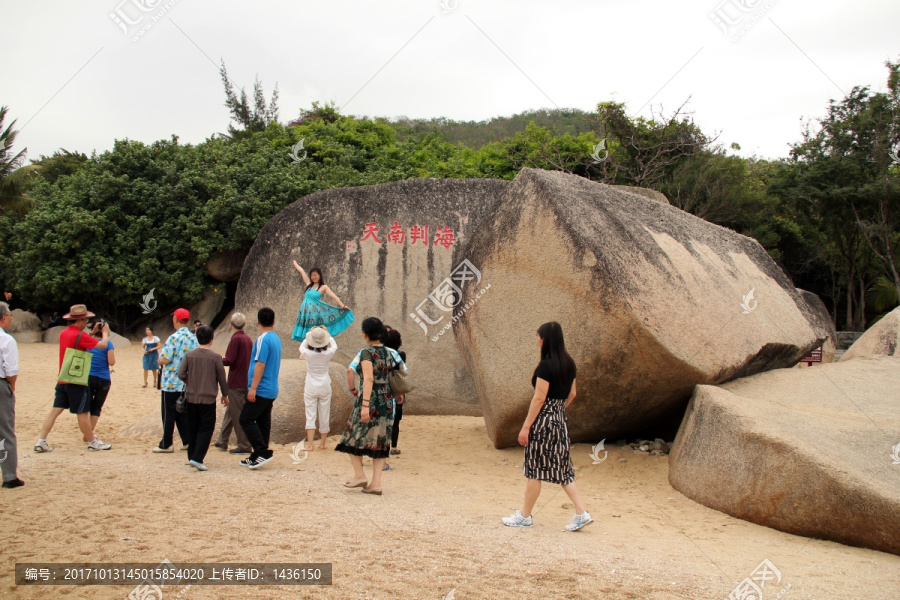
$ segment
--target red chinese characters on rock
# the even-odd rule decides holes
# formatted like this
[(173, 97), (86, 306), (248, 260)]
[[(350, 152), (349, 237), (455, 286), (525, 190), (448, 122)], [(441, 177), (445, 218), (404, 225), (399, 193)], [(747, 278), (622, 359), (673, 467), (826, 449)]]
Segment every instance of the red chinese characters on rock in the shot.
[(417, 225), (412, 227), (410, 231), (411, 241), (411, 245), (415, 245), (418, 240), (422, 240), (422, 243), (427, 246), (428, 244), (428, 231), (429, 227), (427, 224), (424, 229), (424, 230)]
[(434, 240), (434, 245), (441, 245), (448, 249), (454, 245), (455, 241), (454, 233), (452, 229), (448, 227), (446, 228), (438, 227)]
[(398, 222), (395, 222), (391, 228), (390, 232), (387, 238), (389, 242), (402, 245), (405, 240), (406, 234), (403, 230), (402, 226), (400, 226)]
[[(427, 247), (430, 242), (435, 246), (441, 246), (449, 250), (458, 240), (452, 227), (437, 227), (433, 239), (429, 238), (429, 224), (422, 227), (415, 225), (409, 228), (409, 245), (415, 245), (420, 242)], [(403, 245), (407, 239), (407, 233), (398, 221), (394, 221), (386, 238), (388, 243)], [(371, 241), (378, 244), (384, 244), (378, 236), (379, 229), (376, 222), (366, 223), (360, 242)]]
[(378, 230), (377, 223), (372, 222), (365, 225), (365, 229), (361, 241), (365, 241), (369, 239), (373, 239), (377, 244), (382, 244), (382, 242), (377, 236)]

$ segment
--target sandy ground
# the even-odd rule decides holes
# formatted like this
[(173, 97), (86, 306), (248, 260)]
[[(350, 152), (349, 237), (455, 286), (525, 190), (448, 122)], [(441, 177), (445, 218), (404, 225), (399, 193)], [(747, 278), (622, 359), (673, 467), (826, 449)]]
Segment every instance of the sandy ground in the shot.
[(17, 428), (23, 489), (0, 490), (2, 564), (0, 568), (0, 598), (126, 598), (135, 586), (14, 586), (16, 562), (332, 562), (333, 586), (221, 586), (165, 587), (164, 598), (222, 598), (475, 599), (570, 598), (722, 600), (766, 558), (781, 571), (781, 582), (767, 586), (765, 597), (804, 600), (832, 598), (870, 600), (900, 598), (900, 557), (791, 535), (737, 520), (686, 499), (667, 483), (667, 459), (607, 446), (608, 459), (592, 465), (589, 445), (573, 447), (577, 483), (596, 522), (577, 534), (562, 530), (574, 511), (559, 486), (544, 485), (532, 530), (505, 528), (498, 520), (520, 506), (524, 486), (521, 449), (493, 450), (480, 417), (406, 417), (402, 422), (401, 455), (390, 460), (395, 469), (384, 476), (384, 496), (369, 496), (340, 486), (351, 474), (348, 457), (332, 450), (312, 452), (304, 462), (293, 465), (290, 446), (275, 446), (275, 460), (255, 472), (237, 465), (238, 458), (211, 448), (205, 474), (185, 465), (185, 453), (151, 454), (155, 440), (134, 440), (119, 432), (159, 406), (157, 391), (141, 388), (140, 347), (118, 350), (112, 390), (97, 431), (113, 450), (90, 453), (81, 442), (74, 417), (64, 412), (49, 438), (53, 453), (37, 454), (32, 449), (42, 420), (49, 409), (57, 364), (56, 345), (20, 345), (22, 372), (18, 383)]

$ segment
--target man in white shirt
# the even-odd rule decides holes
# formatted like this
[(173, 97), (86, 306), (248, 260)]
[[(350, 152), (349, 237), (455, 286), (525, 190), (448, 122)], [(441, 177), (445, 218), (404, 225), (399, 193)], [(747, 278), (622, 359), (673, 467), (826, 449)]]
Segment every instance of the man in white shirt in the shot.
[(0, 471), (2, 471), (2, 488), (12, 488), (24, 486), (24, 482), (17, 477), (17, 442), (15, 432), (15, 388), (17, 376), (19, 371), (18, 362), (18, 352), (16, 340), (7, 333), (12, 321), (10, 308), (6, 302), (0, 302)]
[(316, 417), (318, 412), (319, 431), (321, 440), (319, 448), (325, 450), (327, 435), (330, 430), (330, 404), (332, 393), (329, 364), (338, 347), (334, 339), (329, 333), (325, 327), (321, 326), (310, 329), (300, 347), (300, 357), (307, 361), (307, 372), (305, 383), (304, 396), (306, 411), (307, 450), (315, 450), (313, 441), (316, 430)]

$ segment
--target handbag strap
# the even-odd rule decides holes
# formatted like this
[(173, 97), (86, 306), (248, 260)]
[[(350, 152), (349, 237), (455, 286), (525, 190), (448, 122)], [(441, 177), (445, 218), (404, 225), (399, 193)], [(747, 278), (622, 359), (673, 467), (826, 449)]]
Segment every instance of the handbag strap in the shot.
[(83, 331), (77, 335), (75, 344), (74, 349), (75, 350), (77, 351), (78, 350), (78, 346), (80, 339), (80, 338), (83, 333)]

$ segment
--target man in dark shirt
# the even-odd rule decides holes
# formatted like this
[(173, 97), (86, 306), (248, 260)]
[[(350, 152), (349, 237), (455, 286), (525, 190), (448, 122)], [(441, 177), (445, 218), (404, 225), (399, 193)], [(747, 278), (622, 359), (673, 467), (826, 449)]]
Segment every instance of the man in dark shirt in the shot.
[(231, 319), (231, 325), (233, 334), (227, 348), (223, 363), (229, 370), (227, 383), (229, 389), (227, 410), (224, 417), (219, 437), (214, 445), (223, 451), (228, 449), (228, 442), (233, 428), (237, 439), (237, 448), (231, 450), (230, 454), (249, 454), (253, 451), (250, 443), (239, 423), (240, 414), (246, 400), (248, 385), (248, 370), (253, 342), (243, 330), (246, 322), (245, 316), (240, 313), (234, 313)]

